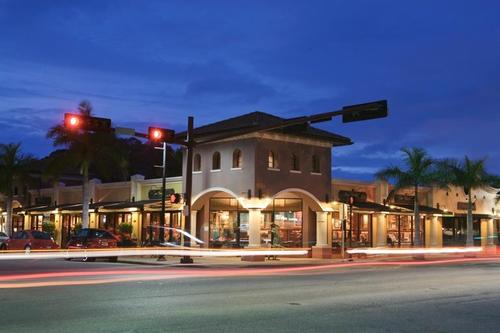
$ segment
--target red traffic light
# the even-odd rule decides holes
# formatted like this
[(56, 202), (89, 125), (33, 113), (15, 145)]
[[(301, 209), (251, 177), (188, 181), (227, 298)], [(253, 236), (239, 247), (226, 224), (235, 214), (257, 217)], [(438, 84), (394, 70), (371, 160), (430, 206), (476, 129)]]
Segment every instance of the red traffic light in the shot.
[(149, 127), (148, 132), (148, 137), (151, 141), (160, 142), (172, 142), (174, 141), (175, 133), (173, 130), (155, 127)]
[(66, 113), (65, 115), (65, 119), (64, 124), (65, 122), (65, 127), (71, 129), (77, 129), (81, 127), (82, 123), (81, 117), (78, 115), (72, 114), (70, 113)]
[(93, 117), (77, 114), (69, 113), (65, 113), (64, 118), (64, 127), (71, 130), (75, 130), (79, 129), (88, 131), (99, 132), (107, 132), (111, 130), (111, 120), (106, 118)]
[(175, 204), (175, 203), (179, 203), (181, 199), (181, 195), (178, 193), (172, 193), (170, 196), (170, 203)]

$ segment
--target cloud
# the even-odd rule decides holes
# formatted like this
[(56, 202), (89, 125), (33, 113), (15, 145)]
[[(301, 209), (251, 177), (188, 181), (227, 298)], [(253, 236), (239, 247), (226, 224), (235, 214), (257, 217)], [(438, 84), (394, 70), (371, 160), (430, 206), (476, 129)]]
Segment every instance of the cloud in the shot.
[(398, 159), (402, 157), (402, 155), (400, 151), (393, 152), (373, 151), (375, 152), (364, 153), (360, 155), (362, 158), (371, 159), (390, 159), (388, 160)]
[(334, 171), (338, 171), (349, 174), (356, 174), (354, 175), (361, 174), (368, 174), (372, 175), (381, 169), (379, 167), (359, 166), (336, 166), (331, 168)]
[(371, 146), (372, 144), (367, 143), (363, 142), (356, 142), (355, 144), (348, 146), (336, 148), (334, 148), (333, 153), (334, 158), (337, 157), (342, 157), (356, 155), (363, 151), (367, 148)]

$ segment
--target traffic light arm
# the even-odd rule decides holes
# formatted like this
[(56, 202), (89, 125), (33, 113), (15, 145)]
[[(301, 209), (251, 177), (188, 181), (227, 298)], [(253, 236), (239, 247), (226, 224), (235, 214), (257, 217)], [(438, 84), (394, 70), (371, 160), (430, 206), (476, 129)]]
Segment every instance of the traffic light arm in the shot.
[[(332, 120), (332, 118), (339, 116), (343, 116), (343, 122), (350, 122), (368, 120), (387, 117), (388, 113), (387, 100), (381, 100), (373, 102), (361, 104), (346, 106), (339, 110), (316, 114), (315, 115), (298, 117), (284, 120), (282, 123), (256, 128), (243, 129), (238, 133), (242, 135), (257, 132), (267, 131), (305, 124), (322, 122)], [(234, 132), (217, 136), (203, 142), (205, 143), (212, 142), (228, 138), (234, 136)]]

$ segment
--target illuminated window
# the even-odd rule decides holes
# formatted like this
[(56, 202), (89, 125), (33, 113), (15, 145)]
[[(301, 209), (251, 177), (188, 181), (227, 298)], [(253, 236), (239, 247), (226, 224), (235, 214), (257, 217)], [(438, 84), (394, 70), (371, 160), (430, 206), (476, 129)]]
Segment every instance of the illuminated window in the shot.
[(193, 171), (201, 171), (201, 158), (200, 154), (195, 154), (193, 162)]
[(275, 153), (273, 151), (269, 151), (268, 158), (268, 168), (274, 168), (272, 169), (278, 168), (277, 158)]
[(242, 155), (241, 150), (237, 149), (233, 152), (233, 158), (232, 167), (235, 168), (241, 168), (242, 166)]
[(221, 157), (219, 152), (214, 152), (212, 159), (212, 170), (220, 170), (221, 168)]

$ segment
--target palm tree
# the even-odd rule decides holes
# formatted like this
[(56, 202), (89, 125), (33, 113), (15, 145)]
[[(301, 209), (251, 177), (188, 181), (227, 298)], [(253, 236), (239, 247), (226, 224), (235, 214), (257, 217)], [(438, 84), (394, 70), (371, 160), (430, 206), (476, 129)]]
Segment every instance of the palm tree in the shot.
[(29, 179), (29, 168), (33, 159), (30, 155), (21, 154), (21, 144), (19, 143), (0, 144), (0, 192), (6, 196), (6, 210), (7, 214), (6, 227), (6, 232), (10, 235), (12, 231), (12, 218), (13, 212), (12, 205), (14, 194), (14, 187), (20, 183), (23, 183)]
[(467, 235), (466, 246), (473, 246), (473, 217), (472, 210), (473, 206), (472, 199), (472, 190), (490, 187), (493, 183), (496, 177), (486, 172), (485, 167), (485, 159), (471, 160), (466, 155), (463, 161), (449, 160), (443, 161), (443, 168), (446, 172), (448, 179), (447, 181), (452, 185), (462, 188), (467, 196), (468, 205), (467, 206)]
[(382, 180), (392, 180), (394, 183), (394, 193), (403, 188), (412, 188), (414, 191), (414, 225), (415, 229), (414, 238), (414, 245), (418, 247), (422, 245), (422, 241), (420, 236), (420, 232), (419, 195), (419, 188), (423, 186), (430, 186), (435, 184), (438, 180), (437, 174), (435, 168), (435, 163), (426, 152), (423, 148), (402, 148), (401, 150), (404, 154), (404, 169), (397, 167), (390, 167), (383, 169), (376, 173), (375, 178)]
[[(47, 137), (53, 139), (54, 146), (67, 148), (59, 152), (49, 164), (48, 169), (49, 173), (56, 176), (67, 170), (78, 169), (82, 177), (82, 228), (88, 228), (89, 224), (89, 206), (90, 202), (89, 179), (89, 173), (91, 169), (95, 169), (102, 175), (121, 173), (123, 179), (126, 175), (126, 167), (127, 163), (120, 148), (116, 137), (113, 133), (107, 132), (92, 132), (81, 130), (69, 130), (62, 124), (53, 127), (47, 132)], [(92, 116), (92, 105), (87, 101), (82, 101), (78, 106), (79, 113), (83, 116)]]

